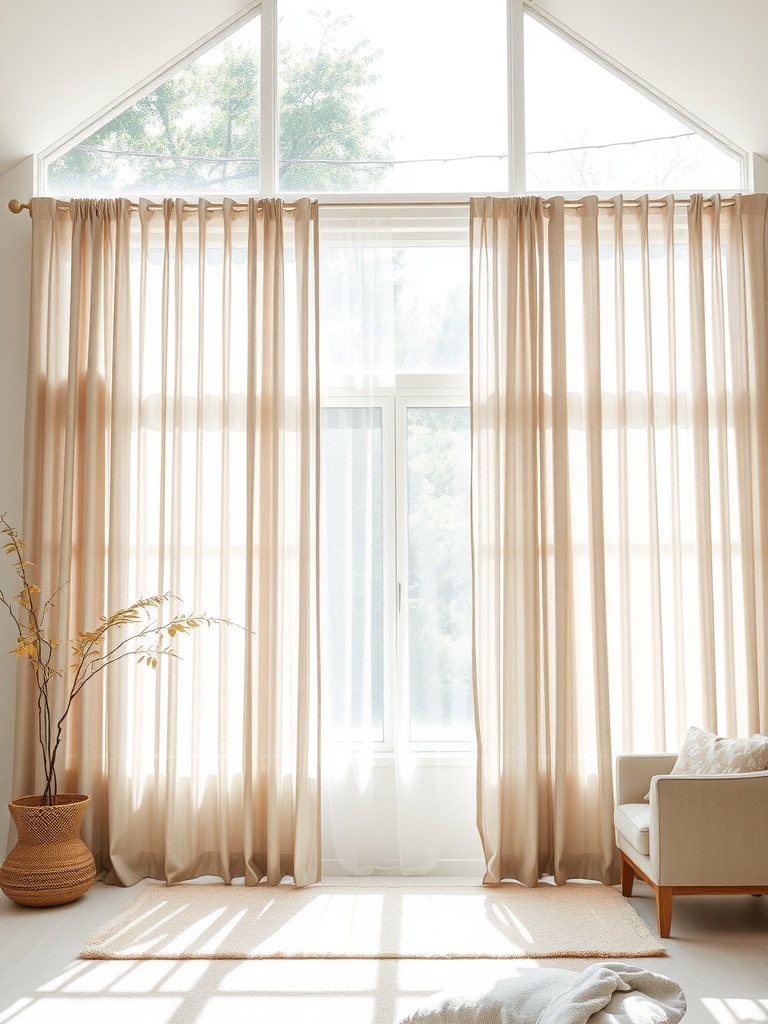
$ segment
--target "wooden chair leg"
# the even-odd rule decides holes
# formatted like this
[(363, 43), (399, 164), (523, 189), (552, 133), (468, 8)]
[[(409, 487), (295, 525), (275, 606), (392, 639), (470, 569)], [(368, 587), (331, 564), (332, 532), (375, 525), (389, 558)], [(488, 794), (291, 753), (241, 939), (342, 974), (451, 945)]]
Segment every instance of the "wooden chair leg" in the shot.
[(635, 873), (632, 865), (622, 851), (620, 856), (621, 868), (621, 890), (623, 896), (628, 897), (632, 895)]
[(656, 890), (656, 903), (657, 919), (659, 934), (661, 938), (669, 937), (671, 929), (672, 907), (672, 893), (671, 888), (660, 886)]

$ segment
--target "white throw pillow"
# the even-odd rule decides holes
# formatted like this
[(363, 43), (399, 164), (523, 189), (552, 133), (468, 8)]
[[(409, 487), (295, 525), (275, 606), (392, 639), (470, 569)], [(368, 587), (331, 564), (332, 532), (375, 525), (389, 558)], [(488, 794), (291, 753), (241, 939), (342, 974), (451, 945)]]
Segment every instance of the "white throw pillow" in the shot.
[(757, 734), (747, 739), (719, 737), (696, 727), (691, 727), (675, 764), (670, 773), (674, 775), (685, 774), (731, 774), (765, 770), (768, 765), (768, 737)]
[[(749, 738), (727, 738), (718, 736), (696, 727), (691, 727), (676, 761), (669, 774), (674, 775), (709, 775), (745, 773), (765, 770), (768, 766), (768, 736), (756, 734)], [(649, 800), (649, 792), (644, 799)]]

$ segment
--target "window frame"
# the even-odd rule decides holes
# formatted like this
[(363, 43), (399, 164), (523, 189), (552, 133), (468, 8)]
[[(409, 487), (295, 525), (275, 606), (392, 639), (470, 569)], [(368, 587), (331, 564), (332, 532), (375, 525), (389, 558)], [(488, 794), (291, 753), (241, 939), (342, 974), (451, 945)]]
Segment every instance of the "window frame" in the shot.
[(379, 741), (366, 737), (342, 741), (357, 751), (367, 750), (385, 762), (399, 752), (424, 757), (429, 764), (447, 756), (447, 763), (466, 763), (475, 756), (475, 739), (410, 740), (408, 661), (408, 557), (407, 412), (409, 408), (469, 408), (469, 374), (423, 374), (396, 374), (392, 383), (387, 386), (375, 380), (368, 385), (337, 385), (323, 389), (320, 408), (380, 408), (382, 417), (383, 479), (382, 483), (384, 535), (383, 550), (383, 637), (384, 653), (383, 676), (383, 738)]
[[(261, 19), (260, 148), (260, 196), (275, 196), (292, 199), (299, 193), (278, 191), (278, 36), (277, 29), (279, 0), (253, 0), (244, 11), (229, 19), (93, 117), (37, 156), (37, 180), (46, 192), (48, 165), (233, 33), (240, 26), (258, 15)], [(622, 79), (652, 102), (658, 104), (712, 143), (737, 158), (740, 164), (741, 189), (748, 188), (750, 164), (747, 153), (584, 39), (542, 8), (536, 0), (511, 0), (507, 3), (508, 191), (491, 195), (526, 194), (526, 167), (524, 70), (524, 16), (532, 16), (588, 57)], [(383, 205), (434, 200), (440, 202), (468, 202), (470, 193), (323, 193), (320, 202), (329, 205), (364, 205), (373, 201)], [(543, 193), (545, 197), (556, 194), (575, 199), (582, 193), (560, 191)], [(669, 194), (669, 190), (644, 190), (652, 198)], [(610, 198), (616, 190), (594, 191), (600, 198)], [(148, 194), (147, 199), (163, 199), (165, 194)], [(202, 197), (217, 201), (220, 195), (210, 194)], [(245, 194), (231, 194), (234, 200), (246, 198)]]

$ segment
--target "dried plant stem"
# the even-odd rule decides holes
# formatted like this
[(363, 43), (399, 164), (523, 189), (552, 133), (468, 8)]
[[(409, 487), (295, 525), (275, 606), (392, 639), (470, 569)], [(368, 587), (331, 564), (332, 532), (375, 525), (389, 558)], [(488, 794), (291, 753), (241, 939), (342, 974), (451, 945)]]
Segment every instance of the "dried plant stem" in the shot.
[[(25, 545), (14, 528), (0, 514), (0, 532), (8, 538), (4, 546), (5, 553), (14, 558), (14, 569), (21, 584), (21, 591), (9, 600), (0, 589), (0, 602), (9, 612), (17, 630), (16, 656), (30, 661), (37, 688), (38, 740), (41, 749), (45, 783), (42, 804), (54, 804), (58, 793), (56, 762), (64, 734), (66, 721), (76, 698), (93, 678), (125, 658), (133, 658), (155, 670), (159, 657), (178, 657), (171, 645), (177, 634), (185, 634), (204, 624), (235, 625), (229, 621), (206, 615), (176, 615), (163, 622), (153, 622), (163, 604), (176, 599), (169, 593), (143, 598), (109, 616), (101, 616), (99, 624), (93, 631), (80, 631), (70, 643), (72, 660), (68, 668), (63, 712), (54, 723), (51, 687), (63, 673), (56, 665), (56, 653), (60, 641), (49, 639), (44, 627), (45, 621), (65, 583), (41, 605), (39, 601), (40, 588), (30, 581), (23, 553)], [(127, 630), (129, 634), (110, 644), (115, 631)]]

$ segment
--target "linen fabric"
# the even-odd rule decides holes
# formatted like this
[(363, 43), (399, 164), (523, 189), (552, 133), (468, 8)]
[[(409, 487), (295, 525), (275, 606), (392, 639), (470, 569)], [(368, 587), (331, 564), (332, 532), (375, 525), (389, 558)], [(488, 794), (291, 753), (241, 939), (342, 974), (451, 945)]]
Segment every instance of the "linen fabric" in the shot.
[(768, 737), (757, 735), (747, 739), (727, 738), (714, 735), (696, 727), (691, 727), (676, 761), (670, 773), (674, 775), (687, 774), (727, 774), (762, 771), (768, 767)]
[(489, 883), (508, 876), (532, 885), (544, 874), (618, 881), (613, 822), (613, 752), (679, 750), (691, 720), (727, 735), (767, 732), (768, 610), (768, 462), (761, 453), (768, 433), (768, 229), (768, 196), (752, 195), (687, 201), (585, 197), (577, 203), (534, 198), (474, 199), (470, 206), (472, 264), (470, 358), (471, 362), (473, 663), (478, 749), (478, 820)]
[[(319, 683), (317, 587), (318, 467), (317, 204), (308, 200), (206, 203), (81, 200), (68, 202), (32, 199), (32, 305), (25, 446), (24, 536), (46, 595), (65, 582), (50, 616), (50, 633), (64, 639), (141, 597), (170, 592), (184, 599), (183, 611), (213, 615), (237, 623), (183, 636), (178, 659), (159, 659), (156, 669), (121, 660), (84, 690), (73, 707), (60, 760), (60, 788), (92, 795), (83, 835), (100, 866), (125, 885), (147, 876), (173, 881), (205, 874), (276, 883), (287, 874), (303, 885), (319, 878)], [(21, 668), (18, 693), (13, 792), (34, 792), (38, 785), (34, 694)], [(66, 671), (67, 643), (63, 643), (60, 667)]]
[(683, 1018), (687, 1008), (684, 993), (677, 983), (666, 977), (636, 966), (615, 962), (591, 965), (578, 973), (556, 969), (531, 969), (521, 971), (518, 976), (499, 980), (489, 991), (480, 990), (466, 993), (441, 993), (427, 1001), (424, 1006), (400, 1019), (399, 1024), (532, 1024), (635, 1024), (652, 1020), (661, 1024), (675, 1024)]
[[(719, 737), (697, 727), (691, 726), (676, 761), (669, 774), (676, 775), (705, 775), (728, 774), (762, 771), (768, 767), (768, 737), (757, 734), (747, 739)], [(650, 790), (644, 798), (647, 802), (650, 797)]]

